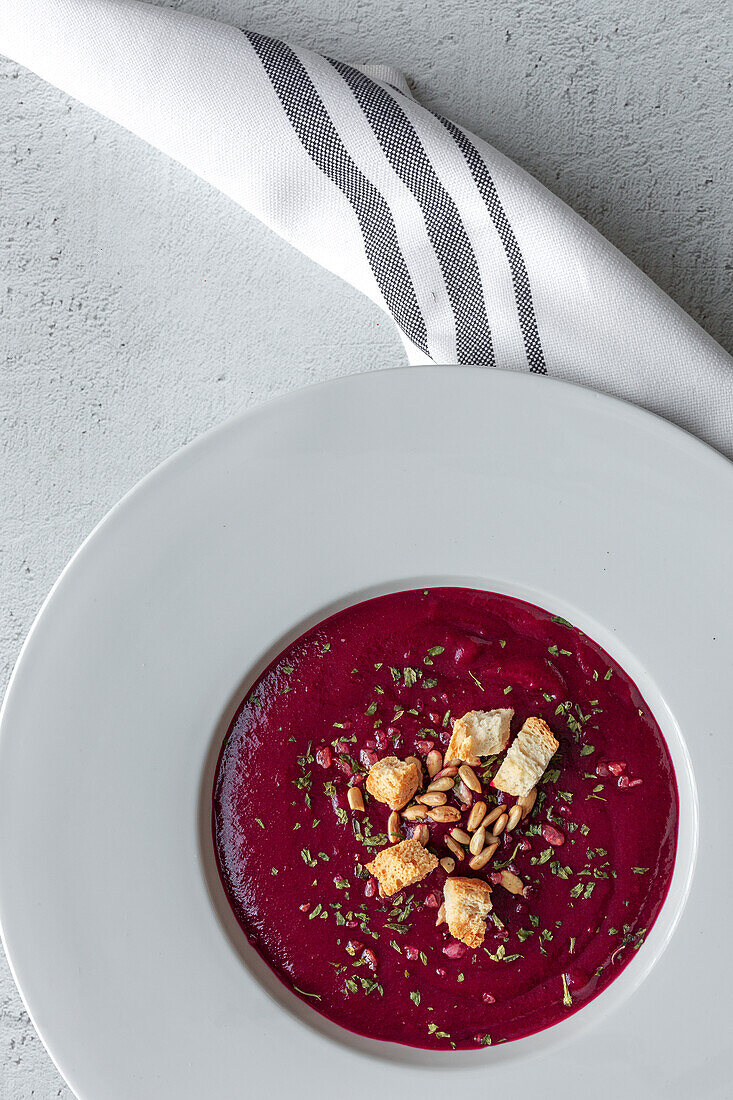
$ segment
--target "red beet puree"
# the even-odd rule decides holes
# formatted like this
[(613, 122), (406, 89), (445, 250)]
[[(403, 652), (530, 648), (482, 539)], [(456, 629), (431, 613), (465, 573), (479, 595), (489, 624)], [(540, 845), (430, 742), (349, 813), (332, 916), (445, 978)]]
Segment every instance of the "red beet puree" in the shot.
[[(513, 1040), (549, 1026), (581, 1008), (612, 981), (640, 948), (664, 901), (674, 865), (678, 811), (674, 772), (662, 733), (630, 677), (588, 636), (538, 607), (504, 596), (457, 587), (391, 594), (347, 608), (305, 633), (271, 664), (242, 703), (221, 750), (214, 791), (214, 840), (224, 890), (249, 940), (286, 985), (318, 1011), (356, 1033), (424, 1048), (469, 1048)], [(484, 870), (470, 871), (467, 858), (452, 872), (493, 881), (493, 909), (483, 946), (474, 950), (450, 937), (445, 924), (435, 927), (446, 875), (442, 867), (395, 897), (381, 899), (364, 865), (387, 844), (388, 808), (367, 796), (363, 783), (371, 763), (387, 755), (424, 757), (447, 746), (453, 720), (470, 710), (514, 707), (513, 735), (529, 715), (545, 718), (561, 745), (544, 775), (533, 811), (503, 842)], [(516, 801), (489, 786), (502, 758), (488, 758), (476, 770), (491, 801)], [(429, 823), (429, 848), (440, 858), (451, 855), (444, 842), (449, 826)], [(526, 896), (513, 895), (495, 881), (502, 868), (522, 878)], [(365, 813), (352, 812), (347, 795), (352, 784), (364, 791)], [(474, 797), (465, 786), (449, 793), (449, 805), (469, 807)], [(402, 821), (403, 836), (411, 836), (417, 825)]]

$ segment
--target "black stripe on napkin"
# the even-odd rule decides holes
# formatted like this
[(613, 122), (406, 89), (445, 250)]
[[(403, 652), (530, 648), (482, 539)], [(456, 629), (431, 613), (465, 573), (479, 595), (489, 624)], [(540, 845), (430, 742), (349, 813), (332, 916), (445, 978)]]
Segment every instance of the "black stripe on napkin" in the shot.
[(530, 372), (546, 374), (547, 368), (541, 344), (527, 269), (514, 232), (505, 212), (488, 168), (480, 153), (463, 130), (448, 119), (436, 116), (449, 132), (462, 152), (502, 243), (509, 264), (519, 322)]
[(429, 355), (426, 326), (417, 299), (413, 282), (400, 248), (393, 218), (387, 202), (357, 166), (346, 149), (315, 87), (302, 63), (292, 50), (282, 42), (254, 32), (243, 32), (255, 50), (298, 138), (317, 167), (340, 189), (354, 210), (362, 235), (368, 261), (391, 315), (413, 344)]
[(382, 86), (352, 67), (329, 58), (330, 64), (341, 74), (362, 110), (391, 166), (419, 204), (430, 241), (438, 261), (455, 321), (457, 362), (495, 366), (492, 337), (486, 312), (485, 299), (476, 258), (457, 206), (441, 182), (411, 121), (398, 103)]

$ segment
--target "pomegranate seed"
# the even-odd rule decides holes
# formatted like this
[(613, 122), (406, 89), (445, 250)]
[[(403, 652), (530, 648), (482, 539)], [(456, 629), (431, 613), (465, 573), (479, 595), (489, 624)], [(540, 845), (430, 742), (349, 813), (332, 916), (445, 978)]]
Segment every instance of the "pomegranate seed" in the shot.
[(348, 744), (342, 740), (334, 741), (334, 748), (337, 753), (348, 753)]
[(434, 742), (429, 740), (416, 740), (415, 745), (416, 749), (421, 755), (425, 756), (434, 748)]
[(376, 742), (376, 747), (381, 751), (386, 750), (387, 746), (387, 738), (384, 732), (380, 731), (377, 735)]
[(482, 994), (482, 998), (483, 1002), (487, 1004), (491, 1004), (495, 1003), (495, 998), (489, 993), (486, 992)]
[(354, 928), (358, 927), (358, 922), (355, 920), (350, 920), (346, 922), (346, 927), (350, 928)]
[(374, 971), (376, 971), (378, 963), (377, 956), (371, 948), (366, 948), (363, 953), (363, 957), (369, 967)]
[(643, 778), (636, 778), (631, 780), (629, 786), (632, 788), (643, 784)]
[(621, 775), (617, 781), (617, 785), (619, 789), (627, 789), (631, 786), (631, 781), (628, 776)]
[(411, 961), (417, 961), (419, 957), (419, 952), (417, 948), (410, 946), (404, 947), (404, 952), (407, 959)]
[(626, 771), (627, 763), (618, 761), (620, 762), (609, 762), (607, 766), (610, 773), (616, 777), (619, 777), (622, 773)]
[(603, 778), (607, 778), (610, 774), (609, 768), (607, 764), (603, 763), (599, 763), (595, 769), (595, 774), (599, 777)]
[(362, 749), (360, 753), (360, 758), (363, 765), (371, 767), (377, 762), (379, 758), (375, 752), (367, 749)]
[(565, 842), (565, 836), (560, 830), (550, 825), (544, 825), (542, 828), (542, 836), (547, 842), (549, 844), (555, 847), (562, 846)]
[(523, 837), (519, 842), (520, 849), (523, 851), (527, 851), (531, 849), (531, 844), (527, 838)]
[(305, 913), (308, 912), (311, 907), (310, 903), (305, 903), (299, 906), (300, 910), (300, 911)]
[(438, 725), (442, 720), (442, 716), (434, 712), (429, 712), (428, 717), (432, 724)]
[(343, 773), (347, 778), (351, 778), (353, 774), (351, 766), (348, 761), (338, 760), (336, 763), (336, 767), (343, 772)]
[(572, 816), (572, 810), (570, 806), (564, 803), (563, 803), (557, 811), (561, 816), (568, 817)]
[(369, 739), (365, 741), (365, 748), (372, 750), (376, 749), (376, 741), (373, 739)]
[(363, 951), (365, 946), (363, 942), (356, 940), (349, 940), (347, 943), (347, 952), (355, 955), (359, 954)]
[(500, 884), (502, 880), (501, 872), (491, 872), (490, 879), (493, 884), (496, 885)]
[(447, 693), (443, 693), (439, 696), (440, 700), (444, 705), (448, 706), (449, 702), (449, 699)]
[(440, 978), (445, 977), (447, 972), (444, 968), (438, 968), (436, 969), (436, 973)]
[(440, 904), (438, 897), (435, 893), (431, 893), (426, 896), (424, 904), (428, 907), (433, 908), (438, 908)]
[(376, 892), (377, 883), (375, 878), (370, 877), (365, 886), (364, 893), (365, 897), (370, 898), (374, 896)]
[(450, 958), (455, 959), (461, 958), (466, 953), (467, 945), (459, 941), (454, 941), (443, 948), (443, 954)]
[(318, 764), (325, 769), (331, 767), (332, 759), (331, 748), (328, 746), (322, 746), (316, 752), (315, 757)]

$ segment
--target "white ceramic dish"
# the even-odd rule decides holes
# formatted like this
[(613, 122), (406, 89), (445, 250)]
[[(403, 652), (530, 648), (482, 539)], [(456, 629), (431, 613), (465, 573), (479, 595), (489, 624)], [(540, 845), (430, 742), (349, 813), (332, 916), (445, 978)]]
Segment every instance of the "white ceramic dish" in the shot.
[[(187, 1100), (218, 1096), (351, 1098), (422, 1093), (484, 1095), (497, 1089), (554, 1097), (726, 1095), (733, 972), (724, 934), (731, 913), (730, 702), (733, 661), (733, 466), (697, 440), (633, 407), (566, 384), (475, 368), (410, 368), (353, 377), (296, 393), (227, 423), (164, 464), (121, 502), (83, 545), (55, 586), (26, 643), (5, 702), (0, 737), (0, 920), (11, 965), (36, 1027), (61, 1071), (81, 1100)], [(216, 752), (243, 686), (273, 650), (331, 609), (378, 592), (440, 582), (468, 583), (529, 599), (570, 619), (600, 642), (635, 678), (665, 732), (677, 771), (681, 802), (680, 842), (672, 890), (653, 932), (622, 976), (588, 1008), (539, 1036), (480, 1052), (433, 1054), (360, 1039), (330, 1024), (290, 995), (241, 941), (212, 870), (207, 801)], [(697, 856), (697, 789), (702, 809), (702, 842)]]

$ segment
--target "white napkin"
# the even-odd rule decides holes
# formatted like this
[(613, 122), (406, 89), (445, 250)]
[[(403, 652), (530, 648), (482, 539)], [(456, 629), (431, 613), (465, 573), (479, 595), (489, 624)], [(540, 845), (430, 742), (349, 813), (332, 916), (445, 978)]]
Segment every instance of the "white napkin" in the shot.
[(0, 50), (189, 167), (316, 261), (359, 288), (395, 319), (411, 363), (470, 363), (534, 372), (581, 383), (635, 402), (683, 426), (733, 457), (733, 361), (716, 343), (614, 247), (529, 175), (480, 139), (416, 104), (400, 74), (385, 68), (359, 69), (262, 35), (133, 0), (1, 0)]

